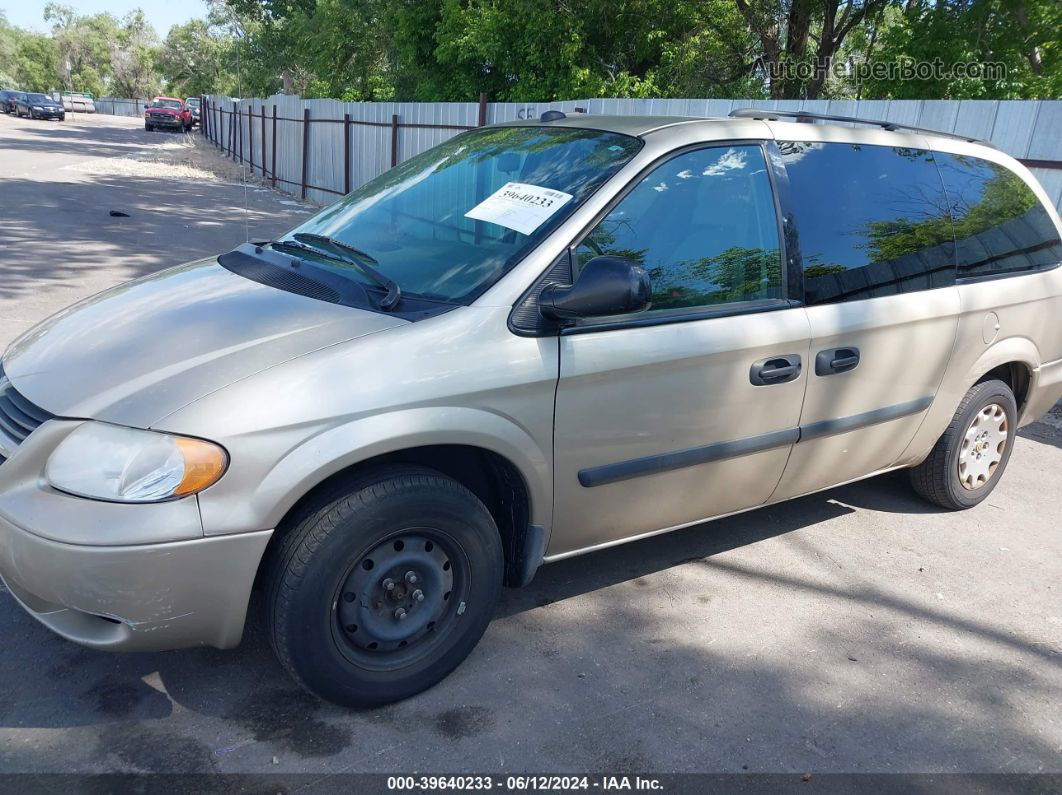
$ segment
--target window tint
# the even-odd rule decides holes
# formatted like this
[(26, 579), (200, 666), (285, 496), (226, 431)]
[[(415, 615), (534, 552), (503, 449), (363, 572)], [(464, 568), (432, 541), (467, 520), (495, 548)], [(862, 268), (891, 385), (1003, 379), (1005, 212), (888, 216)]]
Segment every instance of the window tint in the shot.
[(863, 299), (946, 286), (954, 284), (954, 240), (942, 183), (930, 152), (916, 149), (835, 143), (780, 142), (779, 146), (786, 167), (804, 271), (805, 297), (809, 304)]
[(1007, 168), (974, 157), (937, 153), (936, 157), (947, 195), (949, 212), (954, 222), (959, 275), (969, 277), (1036, 271), (1052, 268), (1062, 263), (1062, 242), (1048, 213), (1025, 182)]
[(706, 148), (678, 156), (651, 171), (591, 232), (577, 248), (577, 265), (580, 269), (589, 259), (602, 254), (625, 256), (643, 263), (652, 281), (652, 312), (781, 297), (781, 265), (776, 215), (770, 181), (761, 147), (749, 145)]

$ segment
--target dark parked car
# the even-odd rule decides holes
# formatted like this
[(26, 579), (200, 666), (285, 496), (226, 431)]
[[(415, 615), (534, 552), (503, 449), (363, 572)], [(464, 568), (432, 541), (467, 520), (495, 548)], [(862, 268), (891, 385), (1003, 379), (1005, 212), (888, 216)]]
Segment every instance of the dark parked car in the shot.
[(19, 96), (24, 96), (24, 92), (12, 90), (5, 90), (0, 93), (0, 108), (5, 113), (16, 113), (15, 101)]
[(20, 93), (15, 100), (15, 112), (17, 116), (27, 116), (34, 119), (57, 119), (61, 121), (65, 119), (65, 110), (61, 103), (42, 93)]

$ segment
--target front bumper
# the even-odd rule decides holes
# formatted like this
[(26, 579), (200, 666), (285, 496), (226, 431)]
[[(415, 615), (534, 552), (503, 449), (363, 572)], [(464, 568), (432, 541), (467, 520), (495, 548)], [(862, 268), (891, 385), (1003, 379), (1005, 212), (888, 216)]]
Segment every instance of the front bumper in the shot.
[(42, 478), (47, 456), (80, 422), (53, 419), (36, 428), (0, 467), (0, 576), (12, 594), (36, 619), (63, 637), (96, 649), (123, 651), (152, 651), (203, 645), (227, 648), (238, 645), (256, 572), (272, 531), (264, 530), (205, 537), (196, 497), (153, 504), (121, 504), (82, 499), (53, 490)]
[(56, 119), (63, 120), (66, 112), (58, 110), (45, 110), (37, 111), (31, 111), (32, 116), (39, 119)]
[(10, 592), (33, 617), (62, 637), (95, 649), (117, 651), (156, 651), (204, 645), (228, 649), (238, 644), (242, 634), (249, 598), (257, 567), (272, 531), (265, 531), (160, 544), (113, 547), (68, 545), (41, 538), (0, 516), (0, 575)]
[(175, 128), (184, 126), (184, 122), (179, 117), (165, 116), (158, 117), (147, 117), (147, 122), (156, 126), (171, 127)]

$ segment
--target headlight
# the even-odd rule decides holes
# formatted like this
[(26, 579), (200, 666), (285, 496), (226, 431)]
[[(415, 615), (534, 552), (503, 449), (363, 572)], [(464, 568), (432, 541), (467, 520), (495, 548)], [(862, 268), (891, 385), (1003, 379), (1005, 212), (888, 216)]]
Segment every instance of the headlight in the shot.
[(221, 446), (197, 439), (94, 422), (86, 422), (64, 439), (48, 459), (45, 475), (49, 483), (58, 490), (83, 497), (110, 501), (143, 503), (163, 501), (193, 494), (210, 486), (222, 476), (228, 463), (228, 456)]
[(32, 106), (32, 109), (35, 110), (40, 111), (44, 109), (40, 106)]

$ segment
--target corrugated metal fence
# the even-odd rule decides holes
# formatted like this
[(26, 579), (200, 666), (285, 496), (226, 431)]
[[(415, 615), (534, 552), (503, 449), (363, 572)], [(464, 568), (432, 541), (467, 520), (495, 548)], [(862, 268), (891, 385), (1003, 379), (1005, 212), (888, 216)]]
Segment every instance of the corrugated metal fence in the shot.
[(139, 99), (107, 98), (99, 98), (94, 101), (97, 113), (119, 116), (140, 117), (143, 113), (146, 105), (148, 101)]
[(348, 103), (327, 99), (303, 100), (297, 96), (279, 95), (262, 100), (205, 96), (202, 132), (229, 155), (286, 192), (325, 204), (367, 182), (390, 167), (463, 131), (486, 123), (535, 118), (549, 109), (605, 114), (690, 116), (724, 116), (739, 107), (764, 107), (780, 110), (800, 110), (883, 120), (961, 134), (985, 140), (1029, 165), (1062, 212), (1062, 101), (898, 100), (864, 101), (783, 101), (684, 99), (588, 99), (549, 103), (392, 103)]

